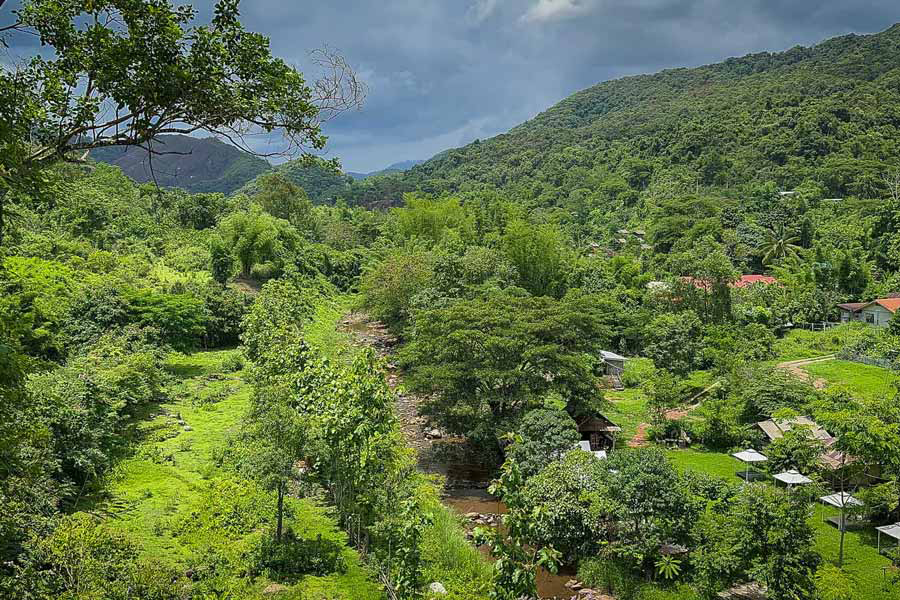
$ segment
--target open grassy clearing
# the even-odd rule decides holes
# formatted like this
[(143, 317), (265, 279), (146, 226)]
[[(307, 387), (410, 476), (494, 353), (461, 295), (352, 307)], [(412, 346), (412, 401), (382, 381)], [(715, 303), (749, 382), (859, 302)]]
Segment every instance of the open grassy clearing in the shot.
[(350, 344), (350, 334), (339, 330), (338, 325), (340, 321), (351, 309), (356, 301), (352, 295), (342, 295), (322, 299), (317, 303), (313, 321), (306, 326), (305, 333), (305, 339), (319, 351), (334, 360), (351, 361), (359, 350), (357, 346)]
[(893, 397), (897, 390), (895, 386), (900, 381), (900, 377), (888, 370), (880, 367), (842, 360), (835, 360), (806, 365), (801, 368), (809, 373), (814, 379), (823, 379), (831, 385), (844, 387), (857, 397), (867, 399)]
[(640, 388), (630, 388), (622, 391), (605, 391), (604, 395), (609, 404), (603, 412), (611, 421), (622, 428), (619, 438), (623, 443), (634, 437), (639, 424), (647, 422), (649, 418), (646, 411), (647, 397)]
[[(135, 540), (144, 556), (181, 569), (187, 569), (203, 541), (182, 533), (193, 512), (203, 509), (202, 501), (210, 483), (227, 476), (216, 464), (216, 452), (222, 447), (227, 436), (238, 428), (250, 399), (250, 387), (242, 380), (240, 372), (223, 374), (223, 362), (234, 356), (237, 350), (227, 350), (172, 357), (167, 366), (180, 381), (175, 387), (172, 399), (160, 407), (164, 411), (141, 425), (142, 439), (134, 456), (120, 464), (110, 487), (111, 499), (107, 507), (111, 526), (126, 533)], [(304, 539), (314, 539), (318, 536), (343, 546), (342, 555), (347, 566), (346, 573), (320, 577), (306, 576), (278, 597), (313, 599), (373, 599), (381, 597), (380, 587), (372, 583), (370, 575), (361, 565), (358, 555), (346, 545), (346, 535), (337, 529), (326, 509), (307, 499), (290, 499), (288, 525)], [(252, 597), (263, 591), (270, 582), (260, 577), (241, 597)], [(176, 423), (179, 416), (192, 429), (188, 432)]]
[(829, 355), (839, 351), (848, 343), (848, 338), (853, 337), (855, 332), (867, 326), (858, 324), (848, 324), (822, 331), (811, 331), (799, 329), (790, 330), (783, 338), (776, 341), (775, 350), (778, 362), (792, 361)]

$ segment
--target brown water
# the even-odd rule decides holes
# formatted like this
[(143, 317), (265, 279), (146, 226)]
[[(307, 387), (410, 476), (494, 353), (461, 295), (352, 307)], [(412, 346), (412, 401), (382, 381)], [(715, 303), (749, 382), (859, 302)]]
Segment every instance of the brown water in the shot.
[[(449, 491), (447, 495), (442, 502), (463, 517), (468, 513), (489, 514), (504, 514), (508, 511), (503, 503), (483, 489), (460, 489)], [(561, 568), (559, 574), (552, 574), (541, 568), (537, 575), (537, 586), (540, 597), (545, 599), (562, 598), (569, 599), (576, 595), (571, 590), (565, 587), (565, 583), (575, 578), (574, 569), (566, 568)], [(489, 548), (481, 545), (478, 550), (490, 560)]]

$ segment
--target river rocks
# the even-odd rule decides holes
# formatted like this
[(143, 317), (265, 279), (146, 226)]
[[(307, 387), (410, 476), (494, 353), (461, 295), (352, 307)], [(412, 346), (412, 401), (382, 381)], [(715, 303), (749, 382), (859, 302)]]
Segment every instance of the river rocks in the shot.
[(184, 425), (183, 427), (184, 431), (191, 431), (194, 429), (189, 425)]
[(572, 579), (565, 583), (565, 587), (572, 590), (576, 592), (584, 588), (578, 580)]
[(428, 590), (430, 594), (437, 595), (447, 595), (448, 592), (441, 582), (432, 582), (429, 586)]
[(431, 439), (440, 439), (443, 437), (443, 433), (438, 429), (431, 429), (426, 432), (426, 438)]
[(501, 515), (489, 513), (470, 512), (465, 515), (465, 518), (469, 521), (471, 525), (482, 526), (488, 526), (495, 527), (500, 525), (502, 520)]

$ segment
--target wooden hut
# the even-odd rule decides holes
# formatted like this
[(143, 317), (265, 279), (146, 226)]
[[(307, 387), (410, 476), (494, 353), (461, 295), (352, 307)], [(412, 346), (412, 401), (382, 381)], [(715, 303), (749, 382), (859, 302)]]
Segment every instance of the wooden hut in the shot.
[(585, 416), (578, 420), (578, 429), (582, 441), (586, 441), (590, 443), (590, 450), (594, 452), (599, 451), (610, 451), (614, 449), (616, 436), (622, 429), (601, 414)]

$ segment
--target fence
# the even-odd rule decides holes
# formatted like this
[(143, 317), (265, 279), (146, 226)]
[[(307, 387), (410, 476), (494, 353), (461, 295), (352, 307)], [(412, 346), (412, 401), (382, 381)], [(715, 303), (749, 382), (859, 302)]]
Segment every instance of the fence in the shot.
[(892, 370), (900, 370), (897, 362), (884, 358), (878, 358), (850, 352), (843, 351), (843, 352), (838, 353), (838, 357), (843, 360), (851, 361)]

